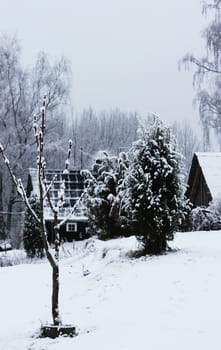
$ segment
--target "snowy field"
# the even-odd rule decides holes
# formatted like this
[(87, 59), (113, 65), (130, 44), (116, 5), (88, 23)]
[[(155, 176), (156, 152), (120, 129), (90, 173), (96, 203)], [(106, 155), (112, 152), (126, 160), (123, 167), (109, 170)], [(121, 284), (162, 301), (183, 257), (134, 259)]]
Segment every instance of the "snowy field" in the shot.
[(76, 338), (39, 339), (36, 336), (42, 323), (51, 322), (50, 315), (51, 269), (46, 261), (40, 263), (19, 265), (0, 268), (0, 350), (101, 350), (130, 350), (138, 349), (161, 350), (186, 350), (221, 349), (220, 325), (221, 319), (221, 231), (205, 232), (178, 233), (172, 245), (174, 251), (166, 255), (136, 259), (131, 259), (127, 256), (137, 246), (136, 239), (131, 238), (102, 242), (90, 239), (85, 247), (85, 242), (77, 242), (74, 247), (70, 244), (64, 247), (61, 265), (61, 315), (64, 323), (73, 323), (77, 326), (79, 334)]

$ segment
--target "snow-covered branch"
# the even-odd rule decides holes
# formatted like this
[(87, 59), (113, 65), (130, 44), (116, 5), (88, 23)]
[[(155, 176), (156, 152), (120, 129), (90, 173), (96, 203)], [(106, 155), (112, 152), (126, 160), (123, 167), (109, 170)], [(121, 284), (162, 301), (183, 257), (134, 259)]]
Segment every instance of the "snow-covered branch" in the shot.
[(76, 202), (72, 208), (68, 216), (58, 224), (57, 225), (56, 227), (59, 231), (61, 227), (61, 226), (65, 224), (70, 218), (71, 220), (71, 217), (74, 213), (77, 208), (80, 204), (83, 199), (86, 196), (87, 192), (85, 191), (87, 190), (83, 191), (81, 195)]
[(63, 172), (63, 174), (69, 174), (70, 159), (72, 147), (73, 142), (71, 141), (73, 140), (69, 140), (68, 149), (67, 158), (65, 162), (65, 168)]

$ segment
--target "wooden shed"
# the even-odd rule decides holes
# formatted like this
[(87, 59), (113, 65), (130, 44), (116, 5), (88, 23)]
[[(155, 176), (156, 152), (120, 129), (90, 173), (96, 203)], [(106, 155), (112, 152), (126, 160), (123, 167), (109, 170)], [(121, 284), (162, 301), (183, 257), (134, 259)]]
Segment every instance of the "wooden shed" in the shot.
[(201, 206), (207, 207), (211, 201), (221, 195), (221, 152), (198, 152), (194, 154), (188, 180), (188, 188), (186, 194), (190, 200), (194, 207)]

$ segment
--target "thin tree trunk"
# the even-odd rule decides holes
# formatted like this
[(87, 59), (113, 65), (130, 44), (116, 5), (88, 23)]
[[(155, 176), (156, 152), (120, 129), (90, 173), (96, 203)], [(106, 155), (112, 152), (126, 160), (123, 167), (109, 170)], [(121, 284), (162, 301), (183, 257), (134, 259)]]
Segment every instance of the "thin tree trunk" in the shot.
[(59, 265), (53, 267), (53, 278), (52, 285), (53, 283), (52, 292), (52, 311), (53, 321), (54, 325), (58, 325), (60, 324), (59, 307)]
[[(53, 322), (55, 326), (61, 324), (59, 313), (59, 243), (57, 243), (56, 248), (56, 256), (53, 256), (49, 248), (47, 237), (47, 233), (45, 224), (44, 211), (44, 183), (45, 177), (44, 170), (45, 166), (44, 161), (45, 163), (44, 156), (44, 146), (45, 124), (45, 101), (44, 99), (42, 112), (41, 117), (41, 125), (40, 127), (41, 131), (39, 134), (39, 138), (37, 142), (38, 148), (38, 180), (40, 200), (40, 220), (41, 232), (44, 248), (46, 252), (46, 255), (52, 268), (52, 314)], [(55, 216), (54, 221), (57, 222), (57, 216)], [(55, 241), (58, 240), (56, 236)]]
[[(43, 194), (42, 187), (40, 184), (40, 218), (41, 234), (43, 242), (44, 248), (45, 249), (47, 258), (52, 268), (52, 312), (53, 324), (56, 325), (62, 324), (61, 323), (59, 311), (59, 246), (57, 247), (58, 251), (56, 251), (56, 257), (54, 257), (50, 251), (47, 239), (47, 234), (45, 224), (44, 216), (43, 199)], [(43, 182), (39, 180), (39, 184)], [(39, 178), (40, 179), (40, 175)]]
[(58, 223), (58, 213), (54, 211), (54, 233), (55, 239), (54, 244), (55, 242), (55, 258), (58, 264), (53, 266), (53, 281), (52, 300), (52, 309), (53, 321), (55, 325), (59, 325), (61, 323), (59, 311), (59, 254), (60, 242), (59, 231), (57, 227)]

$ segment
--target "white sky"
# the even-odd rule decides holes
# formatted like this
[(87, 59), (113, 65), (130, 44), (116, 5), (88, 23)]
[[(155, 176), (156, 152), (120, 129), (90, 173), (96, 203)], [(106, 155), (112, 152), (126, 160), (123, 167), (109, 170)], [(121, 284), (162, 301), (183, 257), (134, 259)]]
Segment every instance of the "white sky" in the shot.
[(150, 112), (155, 112), (163, 119), (167, 121), (185, 119), (198, 120), (198, 112), (193, 110), (192, 103), (194, 96), (192, 85), (192, 71), (178, 71), (177, 62), (185, 53), (190, 52), (201, 56), (203, 52), (203, 43), (200, 37), (202, 30), (205, 26), (205, 21), (201, 14), (201, 0), (69, 0), (0, 0), (0, 31), (12, 35), (16, 33), (22, 45), (24, 63), (32, 65), (36, 55), (40, 50), (44, 50), (52, 56), (63, 54), (71, 61), (73, 73), (73, 102), (75, 111), (79, 111), (90, 106), (98, 110), (118, 107), (124, 110), (136, 111), (143, 114)]

